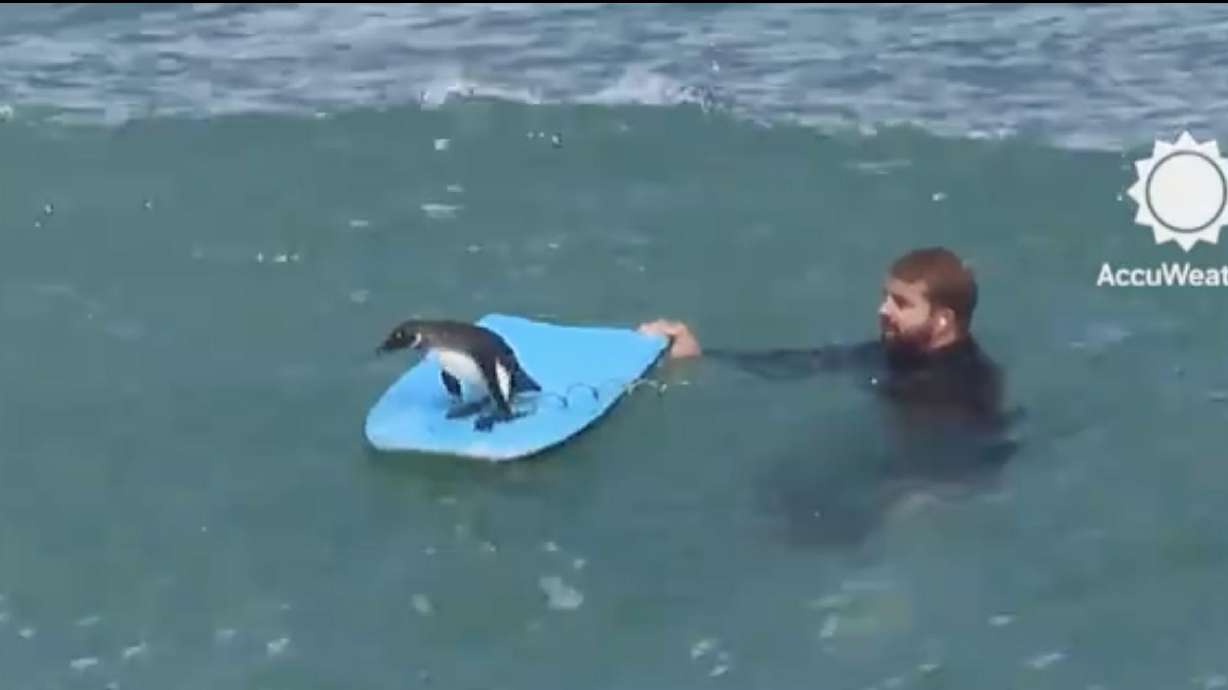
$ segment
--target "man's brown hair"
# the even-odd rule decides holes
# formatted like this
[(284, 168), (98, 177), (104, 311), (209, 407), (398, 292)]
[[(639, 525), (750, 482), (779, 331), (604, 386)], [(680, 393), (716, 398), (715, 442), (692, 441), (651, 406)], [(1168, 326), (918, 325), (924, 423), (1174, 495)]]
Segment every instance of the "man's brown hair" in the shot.
[(951, 308), (962, 331), (968, 331), (979, 295), (974, 274), (955, 253), (943, 247), (928, 247), (911, 251), (897, 259), (891, 266), (890, 272), (893, 277), (908, 282), (923, 281), (928, 299), (936, 306)]

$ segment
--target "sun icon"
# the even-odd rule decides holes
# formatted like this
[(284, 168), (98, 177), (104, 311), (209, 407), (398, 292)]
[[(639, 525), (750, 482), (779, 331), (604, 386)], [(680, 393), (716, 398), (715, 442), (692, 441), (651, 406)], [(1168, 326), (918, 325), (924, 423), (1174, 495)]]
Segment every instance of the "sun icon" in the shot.
[(1200, 241), (1216, 245), (1221, 227), (1228, 223), (1228, 161), (1220, 157), (1217, 142), (1213, 140), (1199, 143), (1184, 131), (1175, 143), (1156, 140), (1151, 158), (1135, 161), (1138, 179), (1127, 192), (1139, 206), (1134, 222), (1152, 227), (1157, 244), (1173, 241), (1188, 252)]

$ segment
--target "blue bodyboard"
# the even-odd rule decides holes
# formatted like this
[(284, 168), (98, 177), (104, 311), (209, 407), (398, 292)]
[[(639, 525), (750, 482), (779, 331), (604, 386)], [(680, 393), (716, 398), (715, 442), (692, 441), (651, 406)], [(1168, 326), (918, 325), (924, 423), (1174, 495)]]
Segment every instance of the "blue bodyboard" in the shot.
[[(446, 413), (454, 405), (442, 383), (440, 367), (433, 357), (422, 357), (390, 386), (369, 411), (365, 425), (365, 437), (376, 450), (447, 455), (495, 461), (527, 457), (563, 443), (600, 419), (663, 354), (668, 344), (667, 338), (623, 328), (559, 325), (508, 315), (490, 314), (476, 322), (502, 336), (512, 348), (525, 371), (539, 383), (543, 391), (516, 395), (513, 412), (525, 412), (524, 416), (496, 424), (488, 431), (475, 430), (474, 417), (447, 420)], [(478, 395), (465, 388), (465, 400), (474, 400)]]

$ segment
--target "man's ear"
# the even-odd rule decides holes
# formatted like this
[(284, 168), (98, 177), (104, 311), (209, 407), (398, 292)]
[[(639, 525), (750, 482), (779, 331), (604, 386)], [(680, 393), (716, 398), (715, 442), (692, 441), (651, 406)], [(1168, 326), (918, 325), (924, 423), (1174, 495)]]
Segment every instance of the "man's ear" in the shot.
[(939, 307), (937, 311), (939, 325), (943, 327), (956, 327), (957, 325), (955, 315), (952, 309), (948, 307)]

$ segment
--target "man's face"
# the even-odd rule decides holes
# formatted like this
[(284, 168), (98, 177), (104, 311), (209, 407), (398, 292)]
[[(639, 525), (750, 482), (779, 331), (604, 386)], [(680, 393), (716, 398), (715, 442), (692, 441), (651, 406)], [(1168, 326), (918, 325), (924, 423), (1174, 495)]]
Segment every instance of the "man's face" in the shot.
[(879, 309), (880, 335), (883, 343), (890, 349), (923, 352), (927, 350), (934, 334), (936, 317), (935, 310), (926, 295), (925, 283), (921, 282), (910, 283), (889, 276), (884, 284), (883, 299)]

